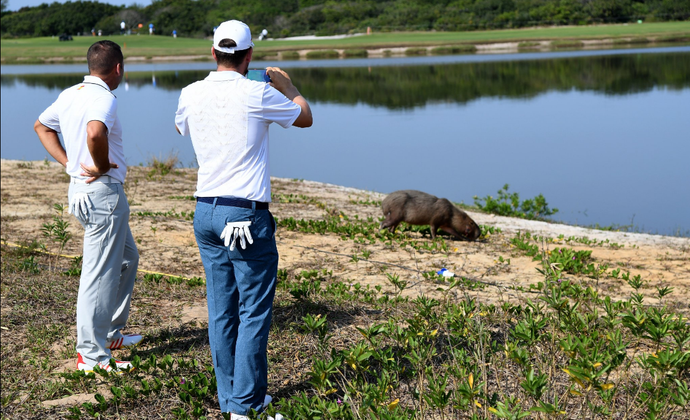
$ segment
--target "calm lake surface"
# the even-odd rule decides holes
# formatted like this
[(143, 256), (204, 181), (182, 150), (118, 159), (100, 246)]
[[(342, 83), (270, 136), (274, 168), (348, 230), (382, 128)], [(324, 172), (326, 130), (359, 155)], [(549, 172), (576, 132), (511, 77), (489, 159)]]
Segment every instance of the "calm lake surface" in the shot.
[[(311, 129), (271, 127), (271, 172), (272, 176), (313, 180), (387, 193), (400, 189), (417, 189), (471, 205), (475, 196), (494, 195), (506, 183), (524, 199), (543, 194), (551, 207), (561, 210), (551, 219), (584, 225), (633, 225), (635, 231), (690, 236), (690, 47), (667, 48), (433, 57), (279, 62), (254, 62), (256, 68), (275, 64), (287, 70), (303, 95), (311, 102), (315, 123)], [(184, 166), (196, 166), (190, 138), (177, 135), (173, 121), (181, 88), (206, 76), (214, 67), (212, 62), (186, 63), (126, 64), (126, 81), (115, 92), (125, 133), (125, 150), (129, 165), (147, 164), (154, 157), (164, 158), (174, 152)], [(65, 88), (81, 81), (87, 65), (1, 66), (2, 159), (42, 160), (47, 156), (31, 127), (38, 116)]]

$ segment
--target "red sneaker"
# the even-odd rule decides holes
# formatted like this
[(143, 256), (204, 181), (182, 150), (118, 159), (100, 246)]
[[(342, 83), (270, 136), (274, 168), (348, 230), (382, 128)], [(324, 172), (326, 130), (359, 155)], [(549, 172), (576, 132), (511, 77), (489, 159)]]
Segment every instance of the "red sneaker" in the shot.
[[(110, 363), (99, 362), (97, 365), (98, 367), (108, 372), (113, 372), (118, 374), (122, 374), (135, 370), (131, 362), (115, 360), (115, 365), (116, 367), (114, 371)], [(90, 365), (84, 362), (82, 355), (78, 353), (77, 369), (88, 373), (93, 372), (96, 365)]]

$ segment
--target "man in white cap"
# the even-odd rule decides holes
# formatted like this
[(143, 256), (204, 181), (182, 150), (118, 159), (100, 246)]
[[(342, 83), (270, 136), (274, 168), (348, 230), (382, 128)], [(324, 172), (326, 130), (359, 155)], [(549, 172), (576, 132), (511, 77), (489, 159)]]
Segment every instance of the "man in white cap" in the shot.
[(271, 197), (268, 155), (268, 126), (274, 122), (284, 127), (310, 127), (313, 121), (309, 105), (292, 83), (287, 73), (276, 67), (266, 68), (271, 83), (254, 81), (246, 78), (254, 47), (249, 26), (233, 19), (222, 23), (214, 33), (212, 55), (217, 63), (217, 69), (203, 80), (193, 83), (182, 90), (175, 119), (176, 129), (183, 135), (190, 134), (199, 165), (194, 223), (195, 234), (206, 275), (209, 319), (209, 338), (217, 381), (221, 411), (230, 414), (231, 420), (244, 420), (251, 411), (262, 412), (271, 400), (267, 393), (267, 346), (277, 274), (278, 255), (275, 240), (276, 224), (268, 208)]

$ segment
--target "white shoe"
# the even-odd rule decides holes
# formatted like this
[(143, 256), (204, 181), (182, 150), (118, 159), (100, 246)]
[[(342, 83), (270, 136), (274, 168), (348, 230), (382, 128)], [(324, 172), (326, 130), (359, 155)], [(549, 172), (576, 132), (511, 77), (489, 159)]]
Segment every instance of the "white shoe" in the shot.
[[(272, 397), (270, 395), (266, 394), (264, 401), (262, 405), (262, 409), (267, 408), (272, 401)], [(265, 420), (287, 420), (282, 414), (276, 413), (276, 418), (267, 415)], [(247, 416), (240, 415), (232, 413), (231, 416), (231, 420), (248, 420)], [(258, 417), (261, 418), (263, 417)]]
[[(271, 416), (267, 416), (266, 415), (265, 420), (287, 420), (285, 417), (278, 413), (277, 412), (275, 418)], [(250, 419), (246, 416), (240, 415), (234, 414), (231, 414), (231, 420), (246, 420)], [(260, 415), (259, 419), (264, 419)]]
[(111, 341), (106, 341), (106, 348), (113, 350), (122, 348), (123, 347), (135, 346), (137, 344), (143, 339), (143, 336), (138, 334), (132, 334), (128, 335), (125, 335), (115, 340)]

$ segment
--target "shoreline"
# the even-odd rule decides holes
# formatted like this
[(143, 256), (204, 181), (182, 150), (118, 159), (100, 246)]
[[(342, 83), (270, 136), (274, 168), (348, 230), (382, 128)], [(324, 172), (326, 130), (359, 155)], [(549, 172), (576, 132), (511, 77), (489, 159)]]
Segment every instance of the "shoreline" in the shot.
[[(561, 221), (549, 221), (531, 220), (485, 213), (475, 208), (462, 208), (477, 224), (497, 227), (511, 234), (519, 232), (529, 232), (536, 235), (557, 237), (562, 234), (564, 238), (577, 237), (584, 237), (599, 241), (608, 241), (612, 243), (643, 245), (655, 247), (673, 247), (690, 248), (690, 237), (638, 232), (615, 231), (568, 224)], [(304, 180), (298, 183), (310, 191), (331, 191), (339, 194), (350, 195), (367, 196), (379, 201), (386, 197), (385, 193), (374, 192), (351, 187), (310, 180)], [(44, 161), (19, 160), (2, 158), (0, 161), (4, 169), (11, 166), (35, 168), (57, 166), (52, 160)], [(271, 181), (275, 184), (284, 184), (293, 182), (294, 180), (287, 178), (272, 177)], [(195, 177), (196, 170), (192, 168), (177, 168), (176, 170)], [(149, 170), (152, 168), (133, 166), (139, 170)], [(50, 208), (45, 208), (44, 213), (45, 217), (50, 214)], [(27, 216), (27, 214), (16, 214), (10, 211), (14, 215)], [(279, 200), (271, 204), (281, 205)], [(275, 196), (279, 188), (274, 191)], [(137, 210), (135, 205), (133, 211)]]
[[(690, 35), (681, 37), (675, 42), (665, 40), (661, 37), (630, 37), (595, 39), (553, 39), (526, 41), (489, 41), (470, 43), (458, 43), (427, 45), (377, 46), (365, 48), (319, 48), (303, 49), (287, 48), (268, 51), (255, 51), (256, 61), (268, 60), (317, 60), (325, 57), (310, 57), (310, 55), (322, 52), (331, 52), (330, 58), (368, 58), (440, 55), (476, 54), (504, 54), (522, 52), (570, 51), (577, 50), (601, 50), (631, 48), (690, 45)], [(163, 55), (155, 56), (135, 55), (125, 57), (125, 63), (199, 61), (213, 61), (209, 55), (187, 55)], [(86, 57), (65, 57), (58, 56), (39, 59), (32, 57), (17, 57), (9, 60), (5, 57), (0, 59), (1, 65), (24, 64), (61, 64), (86, 63)], [(447, 49), (450, 52), (439, 52)]]

